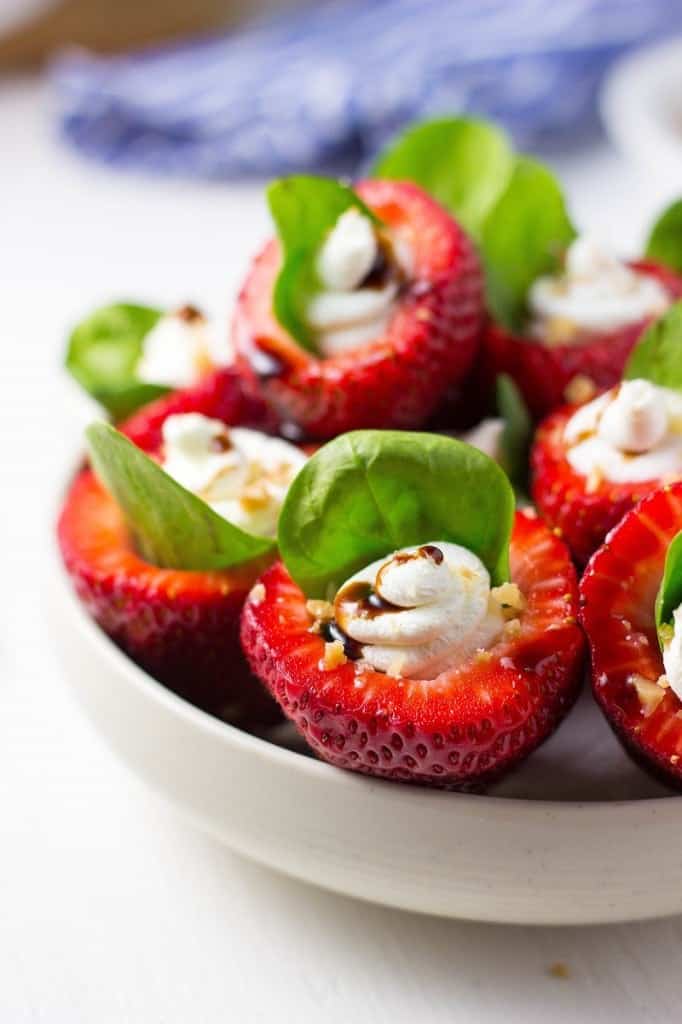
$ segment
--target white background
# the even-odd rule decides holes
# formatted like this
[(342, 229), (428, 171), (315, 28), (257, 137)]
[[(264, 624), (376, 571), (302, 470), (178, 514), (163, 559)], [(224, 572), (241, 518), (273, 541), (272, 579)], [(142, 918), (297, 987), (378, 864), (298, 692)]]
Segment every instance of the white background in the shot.
[[(248, 260), (267, 227), (259, 189), (157, 182), (114, 175), (78, 161), (55, 144), (47, 95), (36, 83), (14, 81), (0, 84), (0, 690), (0, 1024), (109, 1024), (201, 1024), (215, 1021), (352, 1022), (378, 1024), (461, 1022), (672, 1022), (680, 1019), (682, 920), (575, 930), (484, 926), (430, 919), (368, 906), (311, 889), (248, 864), (186, 827), (116, 763), (74, 707), (52, 656), (43, 619), (46, 559), (59, 476), (77, 445), (82, 410), (58, 368), (66, 328), (90, 307), (112, 298), (129, 297), (169, 304), (192, 300), (226, 311)], [(573, 153), (549, 154), (564, 176), (578, 220), (622, 246), (634, 246), (663, 196), (599, 142)], [(558, 960), (568, 967), (568, 979), (553, 978), (548, 968)]]

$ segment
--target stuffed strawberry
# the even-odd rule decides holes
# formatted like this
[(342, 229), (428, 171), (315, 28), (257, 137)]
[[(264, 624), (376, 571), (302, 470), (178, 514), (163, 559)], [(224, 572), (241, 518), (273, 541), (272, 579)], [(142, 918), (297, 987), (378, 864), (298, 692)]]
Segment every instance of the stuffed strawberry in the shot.
[[(538, 418), (569, 401), (582, 401), (618, 381), (629, 353), (647, 326), (682, 294), (681, 204), (667, 212), (653, 229), (644, 261), (626, 264), (588, 238), (578, 238), (566, 211), (562, 190), (547, 169), (535, 161), (512, 152), (508, 139), (494, 125), (468, 118), (447, 118), (411, 126), (381, 155), (374, 169), (375, 176), (415, 181), (436, 197), (465, 225), (479, 245), (486, 273), (489, 322), (483, 336), (482, 352), (473, 381), (463, 397), (475, 395), (479, 409), (498, 374), (507, 373), (515, 380), (533, 414)], [(456, 395), (456, 409), (449, 412), (459, 412), (463, 399)]]
[(521, 333), (511, 330), (501, 322), (490, 322), (484, 335), (483, 363), (488, 374), (506, 372), (516, 381), (534, 415), (540, 417), (567, 402), (579, 402), (589, 398), (602, 388), (612, 386), (618, 381), (630, 353), (649, 325), (682, 295), (682, 278), (661, 266), (644, 262), (626, 263), (612, 256), (588, 238), (580, 237), (568, 247), (563, 268), (556, 275), (539, 277), (530, 288), (528, 298), (529, 312)]
[(70, 336), (66, 359), (66, 367), (79, 384), (117, 420), (124, 418), (140, 407), (173, 389), (194, 387), (214, 370), (232, 363), (233, 355), (230, 344), (196, 307), (189, 305), (167, 312), (139, 304), (119, 303), (98, 309), (75, 327)]
[(239, 298), (233, 324), (233, 341), (265, 397), (280, 417), (311, 437), (326, 438), (359, 426), (407, 427), (419, 424), (435, 409), (448, 387), (466, 374), (477, 352), (482, 318), (482, 277), (476, 253), (467, 236), (440, 206), (412, 184), (366, 181), (351, 189), (327, 179), (295, 176), (275, 183), (269, 190), (269, 202), (278, 232), (254, 263)]
[(682, 301), (648, 330), (628, 361), (623, 382), (580, 407), (565, 407), (550, 415), (538, 429), (531, 454), (532, 494), (537, 506), (549, 523), (561, 530), (577, 561), (583, 565), (613, 527), (644, 494), (682, 476)]
[(650, 324), (682, 296), (682, 206), (678, 203), (665, 212), (653, 227), (642, 259), (630, 263), (619, 259), (592, 239), (583, 236), (570, 242), (561, 261), (530, 282), (524, 307), (516, 318), (502, 315), (490, 323), (484, 334), (482, 363), (488, 375), (507, 371), (517, 382), (537, 418), (569, 402), (584, 402), (600, 390), (617, 384), (630, 354)]
[(597, 700), (615, 733), (638, 762), (668, 783), (682, 789), (682, 532), (682, 481), (649, 494), (623, 518), (591, 560), (581, 583), (581, 616), (591, 649), (593, 689)]
[(238, 624), (242, 603), (257, 577), (274, 557), (277, 516), (288, 486), (306, 459), (304, 453), (287, 442), (244, 427), (230, 427), (193, 411), (169, 416), (162, 425), (162, 446), (153, 460), (107, 424), (96, 424), (88, 432), (92, 465), (78, 473), (68, 492), (59, 521), (58, 534), (62, 555), (79, 597), (95, 620), (135, 661), (171, 689), (207, 710), (233, 718), (271, 715), (274, 706), (260, 686), (250, 677), (239, 647)]
[(338, 766), (377, 776), (447, 787), (477, 786), (494, 779), (525, 757), (552, 732), (571, 706), (580, 685), (584, 641), (576, 622), (577, 580), (565, 545), (533, 514), (514, 511), (513, 493), (505, 475), (490, 458), (466, 444), (437, 435), (363, 431), (336, 438), (311, 458), (292, 485), (281, 514), (278, 537), (282, 560), (266, 571), (249, 595), (242, 617), (242, 643), (252, 666), (318, 756)]
[(119, 429), (140, 448), (147, 452), (156, 453), (162, 445), (163, 425), (169, 416), (199, 413), (211, 419), (220, 420), (227, 424), (254, 428), (269, 434), (276, 434), (278, 425), (274, 416), (261, 399), (245, 383), (243, 375), (233, 366), (227, 366), (210, 372), (195, 385), (165, 394), (144, 405), (119, 425)]

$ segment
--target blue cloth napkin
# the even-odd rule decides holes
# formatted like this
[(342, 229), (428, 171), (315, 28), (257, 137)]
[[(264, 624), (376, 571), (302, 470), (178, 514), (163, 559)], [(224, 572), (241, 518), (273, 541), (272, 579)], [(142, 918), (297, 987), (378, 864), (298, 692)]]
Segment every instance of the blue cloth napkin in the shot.
[(223, 37), (197, 39), (180, 46), (107, 59), (80, 54), (66, 54), (53, 68), (63, 135), (82, 152), (112, 165), (155, 172), (213, 178), (264, 176), (305, 169), (348, 170), (358, 166), (405, 123), (428, 115), (469, 111), (499, 119), (523, 146), (544, 133), (573, 130), (594, 115), (597, 84), (610, 61), (629, 47), (682, 28), (682, 0), (334, 0), (263, 21)]

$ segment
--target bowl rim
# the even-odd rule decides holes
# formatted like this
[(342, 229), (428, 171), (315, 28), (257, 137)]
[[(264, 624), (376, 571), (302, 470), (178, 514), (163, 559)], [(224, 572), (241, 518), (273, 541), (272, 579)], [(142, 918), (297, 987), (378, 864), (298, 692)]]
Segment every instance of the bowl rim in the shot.
[(550, 812), (555, 815), (607, 816), (611, 821), (636, 809), (657, 815), (671, 811), (677, 816), (677, 805), (682, 796), (673, 792), (667, 796), (612, 800), (557, 800), (465, 793), (398, 783), (343, 770), (315, 758), (289, 750), (222, 720), (195, 706), (157, 681), (113, 642), (81, 605), (62, 560), (53, 528), (51, 548), (53, 563), (53, 578), (59, 588), (59, 600), (68, 603), (71, 621), (76, 625), (80, 640), (94, 647), (97, 654), (120, 676), (152, 702), (158, 704), (193, 728), (210, 735), (220, 743), (227, 743), (251, 756), (259, 757), (301, 775), (317, 778), (335, 786), (391, 786), (393, 800), (399, 795), (403, 804), (450, 801), (455, 797), (459, 807), (487, 808), (491, 814), (512, 811), (520, 803), (528, 813), (531, 808), (540, 815)]
[(665, 161), (679, 161), (682, 151), (682, 130), (677, 136), (672, 130), (666, 110), (652, 102), (674, 79), (676, 86), (682, 79), (679, 71), (682, 60), (682, 34), (678, 34), (669, 39), (655, 42), (626, 54), (615, 63), (606, 75), (599, 94), (599, 109), (609, 135), (618, 147), (641, 164), (648, 147), (655, 146), (658, 158), (662, 147)]

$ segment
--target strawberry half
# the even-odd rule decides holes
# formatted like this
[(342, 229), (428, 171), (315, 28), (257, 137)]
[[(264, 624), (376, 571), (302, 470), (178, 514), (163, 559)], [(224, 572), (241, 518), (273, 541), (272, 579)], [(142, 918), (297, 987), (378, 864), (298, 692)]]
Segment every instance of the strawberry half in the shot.
[(58, 523), (58, 538), (64, 563), (80, 600), (101, 628), (144, 669), (172, 690), (206, 710), (231, 717), (272, 718), (274, 706), (268, 695), (250, 674), (239, 646), (239, 615), (247, 593), (268, 560), (226, 571), (192, 572), (158, 568), (143, 560), (137, 553), (118, 506), (89, 469), (79, 472), (69, 488)]
[(412, 279), (405, 285), (385, 334), (373, 341), (328, 359), (319, 358), (299, 346), (273, 316), (273, 291), (282, 260), (279, 240), (271, 240), (256, 260), (239, 297), (233, 323), (233, 339), (265, 397), (283, 421), (296, 424), (310, 437), (325, 438), (360, 427), (408, 427), (419, 425), (437, 407), (449, 387), (465, 376), (476, 354), (482, 322), (482, 273), (473, 245), (452, 218), (416, 185), (389, 181), (367, 181), (357, 185), (356, 192), (378, 217), (410, 246), (413, 263)]
[(656, 480), (633, 483), (613, 483), (600, 477), (594, 480), (577, 473), (566, 458), (567, 446), (564, 436), (565, 427), (576, 410), (576, 406), (566, 406), (552, 414), (538, 427), (531, 453), (531, 491), (534, 502), (549, 524), (560, 531), (578, 563), (583, 566), (604, 540), (607, 534), (646, 493), (659, 487), (662, 481)]
[(268, 432), (274, 432), (277, 424), (272, 414), (248, 386), (244, 377), (233, 365), (212, 372), (194, 386), (174, 391), (147, 404), (119, 425), (119, 430), (145, 452), (155, 452), (159, 450), (162, 438), (161, 433), (163, 424), (169, 416), (196, 412), (231, 425), (239, 424)]
[(324, 638), (310, 631), (312, 620), (304, 596), (280, 561), (267, 570), (244, 607), (241, 633), (243, 646), (253, 668), (316, 753), (336, 766), (372, 775), (451, 788), (484, 784), (505, 772), (535, 749), (553, 730), (571, 706), (580, 687), (584, 639), (576, 622), (577, 586), (575, 573), (564, 544), (532, 513), (517, 512), (511, 543), (511, 575), (528, 600), (518, 633), (430, 681), (399, 678), (357, 666), (351, 661), (329, 670), (323, 669)]
[[(482, 390), (490, 390), (497, 374), (507, 373), (514, 379), (533, 415), (539, 419), (571, 400), (571, 385), (577, 378), (597, 390), (611, 387), (619, 382), (627, 359), (634, 346), (651, 322), (647, 319), (606, 333), (593, 334), (581, 344), (547, 345), (534, 339), (512, 334), (498, 323), (489, 322), (483, 333)], [(671, 302), (682, 297), (682, 278), (669, 269), (649, 262), (639, 261), (629, 265), (640, 273), (656, 278), (668, 291)]]
[(682, 703), (671, 689), (656, 685), (664, 670), (655, 625), (655, 599), (662, 578), (668, 545), (682, 528), (682, 485), (682, 481), (648, 495), (624, 517), (589, 563), (580, 586), (582, 623), (587, 634), (592, 659), (592, 683), (595, 696), (611, 727), (635, 759), (657, 776), (678, 787), (682, 787)]

